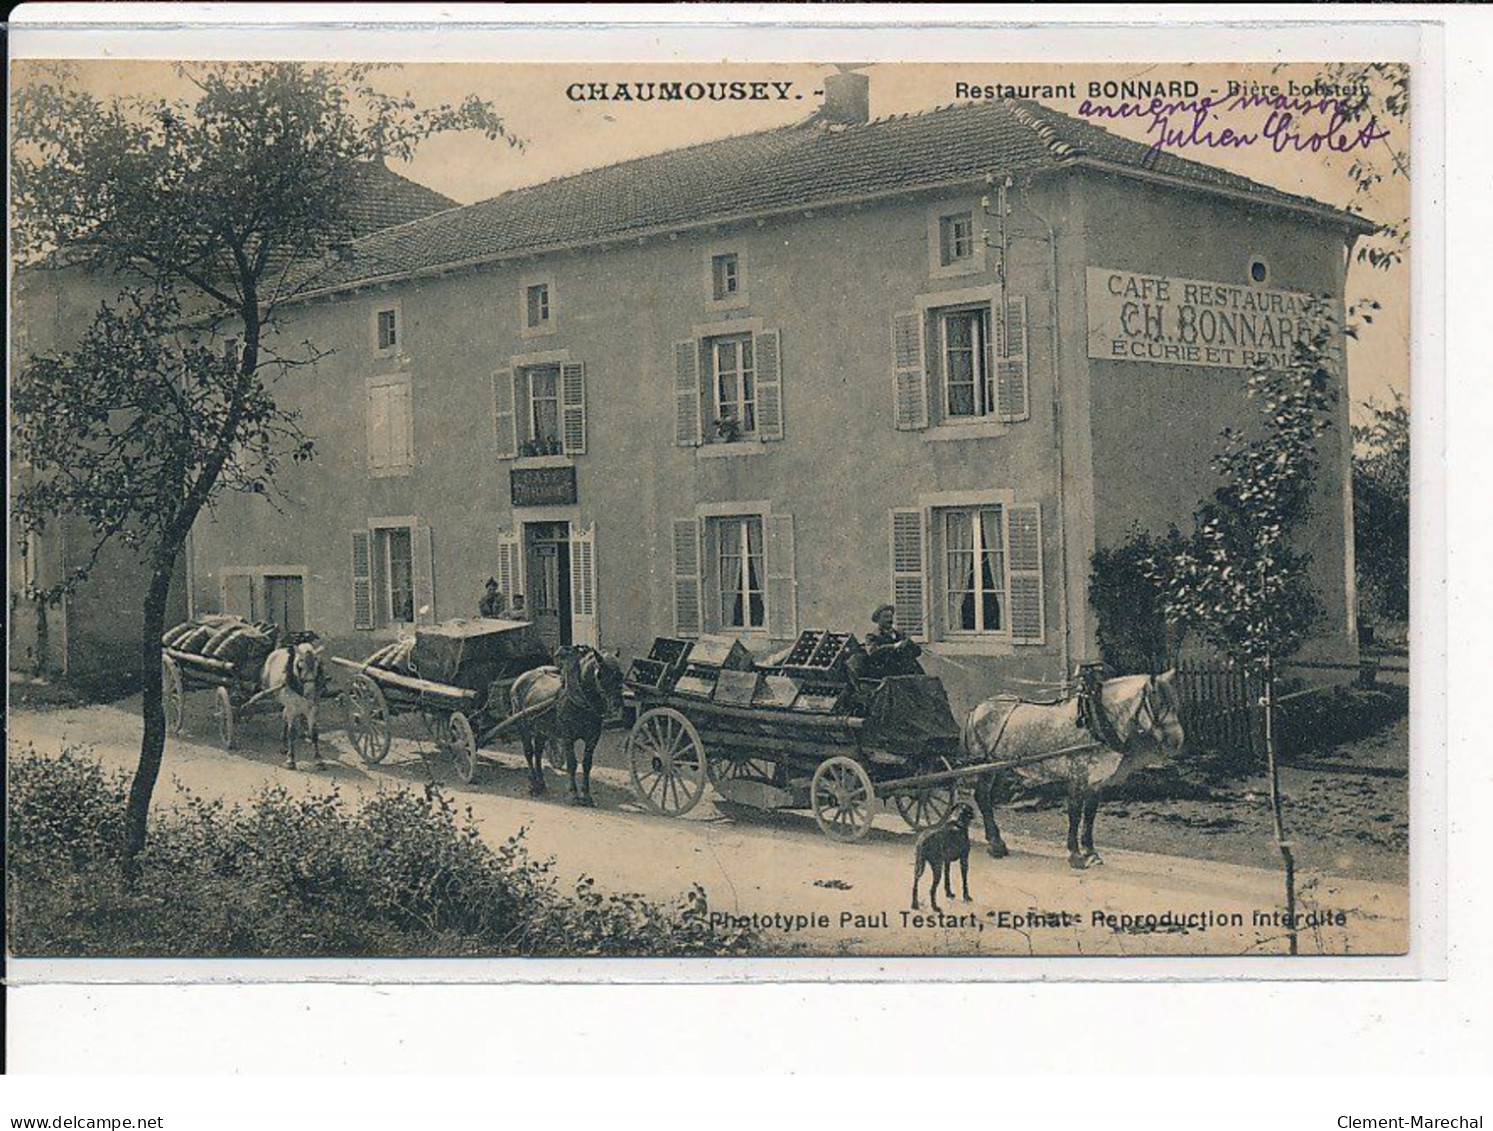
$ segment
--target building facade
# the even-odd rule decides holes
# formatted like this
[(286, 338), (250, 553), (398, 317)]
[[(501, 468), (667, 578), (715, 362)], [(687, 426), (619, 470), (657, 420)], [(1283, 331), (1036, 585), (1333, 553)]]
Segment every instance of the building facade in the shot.
[[(1208, 167), (1162, 155), (1030, 103), (997, 101), (872, 122), (849, 114), (584, 172), (362, 239), (283, 329), (332, 353), (276, 391), (317, 441), (317, 460), (284, 472), (279, 503), (229, 499), (193, 531), (188, 575), (192, 604), (315, 628), (351, 657), (416, 623), (473, 615), (490, 575), (553, 643), (583, 642), (643, 655), (654, 636), (726, 632), (765, 654), (809, 627), (867, 631), (873, 608), (890, 600), (960, 709), (995, 691), (1055, 681), (1096, 651), (1087, 591), (1092, 554), (1133, 527), (1185, 526), (1214, 481), (1209, 466), (1222, 428), (1252, 420), (1243, 381), (1254, 358), (1287, 351), (1312, 302), (1340, 306), (1357, 218)], [(1347, 661), (1356, 658), (1346, 396), (1327, 440), (1307, 544), (1325, 614), (1312, 654)]]

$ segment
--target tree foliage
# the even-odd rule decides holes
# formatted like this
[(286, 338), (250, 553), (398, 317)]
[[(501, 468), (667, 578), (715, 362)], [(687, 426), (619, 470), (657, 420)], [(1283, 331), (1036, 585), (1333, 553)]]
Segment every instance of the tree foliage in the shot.
[(1366, 404), (1369, 422), (1353, 428), (1353, 478), (1356, 570), (1361, 598), (1369, 611), (1394, 621), (1408, 621), (1410, 594), (1410, 409), (1398, 391), (1387, 405), (1372, 400)]
[(1158, 672), (1172, 666), (1179, 642), (1167, 616), (1167, 596), (1165, 587), (1157, 582), (1150, 563), (1171, 561), (1185, 549), (1185, 540), (1174, 524), (1161, 537), (1133, 526), (1123, 541), (1112, 547), (1103, 547), (1094, 552), (1088, 591), (1089, 602), (1096, 614), (1096, 635), (1101, 658), (1110, 670), (1119, 673)]

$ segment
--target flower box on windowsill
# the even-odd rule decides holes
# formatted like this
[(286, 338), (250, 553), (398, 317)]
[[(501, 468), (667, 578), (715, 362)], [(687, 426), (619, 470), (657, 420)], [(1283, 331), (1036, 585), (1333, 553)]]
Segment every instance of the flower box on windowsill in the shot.
[(923, 439), (927, 442), (935, 442), (984, 439), (1004, 436), (1010, 428), (1010, 424), (994, 419), (983, 419), (966, 422), (953, 423), (946, 421), (923, 431)]
[(572, 456), (561, 454), (547, 455), (519, 456), (513, 459), (512, 466), (517, 469), (534, 469), (568, 467), (574, 463)]
[(740, 439), (732, 441), (718, 441), (702, 444), (696, 449), (702, 458), (726, 458), (738, 456), (753, 456), (765, 453), (767, 446), (763, 441), (755, 439)]

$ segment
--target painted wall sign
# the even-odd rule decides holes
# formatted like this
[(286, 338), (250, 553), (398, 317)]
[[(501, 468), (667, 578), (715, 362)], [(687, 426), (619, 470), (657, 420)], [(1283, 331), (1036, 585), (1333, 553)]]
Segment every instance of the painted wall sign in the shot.
[(1330, 309), (1325, 299), (1303, 293), (1148, 274), (1093, 266), (1087, 268), (1088, 357), (1098, 359), (1249, 369), (1262, 364), (1278, 368), (1290, 363), (1294, 342), (1308, 337), (1316, 320)]
[(577, 503), (577, 487), (576, 472), (574, 466), (544, 468), (512, 469), (510, 473), (511, 502), (515, 506), (567, 505)]

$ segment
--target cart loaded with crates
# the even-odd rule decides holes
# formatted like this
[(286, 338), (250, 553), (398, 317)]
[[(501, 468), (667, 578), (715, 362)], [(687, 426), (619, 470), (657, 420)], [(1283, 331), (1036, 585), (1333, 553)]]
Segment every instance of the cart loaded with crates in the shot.
[(934, 676), (910, 675), (874, 680), (856, 679), (850, 661), (862, 648), (850, 634), (811, 629), (802, 633), (791, 648), (758, 664), (738, 640), (708, 635), (693, 641), (658, 637), (647, 658), (633, 661), (626, 688), (638, 711), (626, 746), (635, 792), (650, 809), (678, 817), (697, 806), (709, 783), (722, 800), (762, 809), (809, 808), (822, 832), (839, 841), (856, 841), (868, 835), (880, 802), (889, 801), (910, 827), (919, 831), (945, 820), (956, 801), (960, 731), (941, 682)]
[(345, 696), (349, 736), (359, 756), (370, 765), (383, 761), (391, 749), (393, 719), (418, 714), (431, 738), (449, 755), (462, 782), (471, 783), (478, 774), (481, 749), (513, 730), (531, 714), (538, 714), (552, 706), (546, 702), (529, 711), (511, 713), (510, 694), (514, 681), (524, 673), (552, 662), (534, 624), (490, 618), (453, 620), (416, 629), (414, 635), (386, 645), (361, 662), (333, 656), (333, 662), (354, 672)]
[[(224, 748), (233, 749), (240, 723), (248, 715), (278, 706), (275, 692), (261, 687), (261, 669), (272, 651), (279, 646), (317, 640), (316, 633), (298, 632), (283, 640), (281, 630), (270, 622), (255, 622), (230, 614), (203, 615), (170, 628), (162, 637), (163, 698), (170, 732), (177, 735), (183, 729), (187, 696), (192, 692), (210, 690), (213, 695), (213, 713)], [(335, 692), (323, 691), (330, 698)]]

